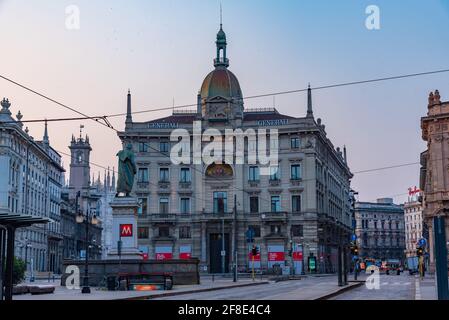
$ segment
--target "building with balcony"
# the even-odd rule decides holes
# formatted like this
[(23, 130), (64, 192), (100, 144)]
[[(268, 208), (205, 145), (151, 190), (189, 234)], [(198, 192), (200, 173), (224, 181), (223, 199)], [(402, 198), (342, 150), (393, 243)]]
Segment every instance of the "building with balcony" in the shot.
[(11, 104), (9, 100), (4, 98), (1, 102), (0, 119), (0, 176), (0, 211), (49, 218), (51, 222), (45, 225), (37, 225), (17, 230), (16, 235), (16, 242), (15, 255), (27, 262), (27, 271), (48, 271), (57, 273), (61, 272), (59, 266), (62, 260), (62, 239), (60, 207), (61, 203), (60, 195), (63, 182), (64, 169), (61, 164), (61, 155), (51, 147), (46, 122), (42, 140), (35, 140), (20, 120), (24, 117), (19, 110), (14, 119), (10, 110)]
[(404, 205), (405, 234), (406, 246), (406, 257), (412, 257), (416, 256), (416, 251), (417, 245), (419, 240), (423, 238), (423, 222), (422, 207), (422, 203), (418, 201), (416, 197), (410, 197), (408, 201)]
[[(282, 266), (295, 264), (297, 274), (301, 271), (303, 261), (314, 258), (320, 272), (333, 272), (336, 268), (338, 246), (349, 241), (351, 230), (350, 181), (352, 176), (346, 160), (346, 149), (335, 148), (329, 139), (321, 119), (315, 119), (312, 107), (312, 89), (308, 89), (307, 116), (297, 118), (280, 113), (274, 108), (244, 109), (244, 98), (238, 79), (229, 69), (224, 31), (221, 27), (217, 37), (217, 55), (214, 61), (214, 70), (205, 77), (197, 97), (197, 109), (192, 111), (178, 111), (164, 118), (140, 122), (133, 121), (131, 95), (128, 91), (125, 130), (118, 134), (124, 146), (131, 143), (136, 156), (137, 173), (132, 194), (139, 199), (138, 242), (140, 250), (152, 259), (163, 259), (195, 257), (200, 259), (202, 270), (212, 273), (229, 272), (236, 263), (239, 270), (248, 270), (252, 262), (249, 253), (253, 244), (259, 246), (261, 254), (255, 266), (269, 271), (276, 263)], [(210, 155), (231, 154), (229, 159), (206, 162), (201, 155), (207, 151), (212, 140), (219, 145)], [(233, 136), (234, 145), (228, 147), (222, 135), (229, 129), (244, 135), (241, 145)], [(274, 165), (260, 162), (260, 153), (268, 155), (267, 148), (270, 156), (277, 153), (279, 162)], [(185, 139), (170, 135), (182, 129), (186, 134)], [(187, 155), (182, 162), (173, 161), (173, 155)], [(248, 229), (253, 231), (254, 242), (247, 242)], [(195, 147), (200, 149), (200, 159), (196, 162)], [(292, 246), (295, 253), (292, 260), (287, 256)], [(241, 164), (236, 160), (239, 153), (245, 159)], [(259, 152), (258, 161), (250, 161)]]
[(359, 250), (359, 254), (361, 258), (370, 258), (384, 261), (390, 259), (396, 259), (403, 261), (405, 257), (405, 232), (404, 209), (403, 205), (397, 205), (393, 203), (393, 199), (388, 198), (378, 199), (377, 203), (363, 202), (356, 202), (355, 207), (356, 229), (354, 230), (358, 240)]

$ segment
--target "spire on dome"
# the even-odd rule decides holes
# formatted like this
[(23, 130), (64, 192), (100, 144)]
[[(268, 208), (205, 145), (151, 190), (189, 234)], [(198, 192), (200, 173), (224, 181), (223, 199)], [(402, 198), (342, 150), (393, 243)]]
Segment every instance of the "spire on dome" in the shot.
[(217, 45), (217, 54), (215, 59), (214, 60), (214, 66), (217, 67), (223, 67), (227, 68), (229, 65), (229, 60), (227, 59), (226, 52), (227, 43), (226, 39), (226, 35), (224, 31), (223, 32), (222, 21), (222, 8), (220, 4), (220, 29), (218, 33), (217, 34), (216, 47)]

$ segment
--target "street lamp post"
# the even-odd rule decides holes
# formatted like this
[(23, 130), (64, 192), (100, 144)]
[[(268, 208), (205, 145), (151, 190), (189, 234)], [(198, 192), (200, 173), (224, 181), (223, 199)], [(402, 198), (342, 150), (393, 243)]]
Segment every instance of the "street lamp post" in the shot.
[[(92, 293), (89, 286), (88, 275), (88, 270), (89, 248), (89, 224), (96, 225), (98, 222), (96, 215), (91, 213), (89, 207), (85, 215), (83, 215), (82, 210), (79, 211), (76, 218), (76, 222), (80, 224), (83, 223), (85, 224), (85, 266), (83, 284), (82, 293), (87, 294)], [(77, 197), (77, 208), (78, 206), (79, 191)]]
[(225, 241), (224, 224), (224, 216), (222, 219), (222, 249), (221, 254), (222, 270), (222, 274), (226, 273), (225, 272), (225, 254), (226, 256), (225, 248)]

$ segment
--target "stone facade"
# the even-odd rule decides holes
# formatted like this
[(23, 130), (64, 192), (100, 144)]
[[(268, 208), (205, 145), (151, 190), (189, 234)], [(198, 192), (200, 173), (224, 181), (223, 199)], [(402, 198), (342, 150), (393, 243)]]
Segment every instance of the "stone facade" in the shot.
[(60, 195), (63, 182), (63, 175), (64, 169), (61, 164), (61, 155), (51, 147), (46, 123), (42, 141), (35, 140), (29, 133), (28, 127), (24, 129), (21, 120), (23, 116), (19, 110), (15, 120), (11, 115), (9, 99), (1, 100), (0, 123), (0, 180), (0, 211), (51, 218), (52, 222), (46, 225), (37, 225), (27, 228), (16, 230), (16, 242), (15, 255), (27, 262), (27, 271), (48, 271), (59, 273), (62, 260), (62, 239), (60, 210), (61, 200)]
[[(214, 273), (231, 271), (235, 262), (241, 271), (248, 270), (250, 263), (249, 252), (252, 245), (248, 243), (246, 234), (250, 227), (254, 230), (254, 243), (260, 247), (261, 256), (254, 265), (264, 270), (271, 269), (275, 263), (291, 266), (293, 260), (297, 267), (296, 272), (300, 271), (300, 262), (305, 261), (311, 256), (315, 257), (319, 272), (332, 272), (336, 270), (338, 244), (349, 242), (351, 231), (350, 182), (352, 175), (346, 161), (346, 149), (335, 148), (327, 136), (324, 124), (313, 116), (311, 89), (308, 93), (307, 116), (298, 118), (281, 114), (275, 108), (257, 109), (244, 109), (243, 96), (236, 76), (228, 70), (229, 62), (226, 56), (226, 36), (221, 28), (217, 38), (217, 56), (214, 60), (215, 69), (205, 78), (198, 96), (197, 110), (191, 111), (178, 111), (165, 118), (143, 122), (132, 121), (131, 96), (128, 92), (126, 126), (125, 131), (118, 133), (123, 145), (131, 143), (135, 152), (138, 169), (133, 192), (140, 202), (138, 226), (140, 250), (148, 255), (150, 259), (164, 259), (196, 257), (200, 260), (201, 270)], [(173, 164), (170, 157), (170, 150), (179, 142), (169, 140), (173, 129), (186, 129), (191, 142), (187, 143), (190, 159), (194, 157), (193, 150), (197, 144), (203, 151), (211, 140), (195, 141), (199, 134), (194, 130), (197, 123), (201, 124), (200, 135), (207, 129), (215, 129), (216, 133), (224, 134), (226, 129), (241, 129), (244, 133), (248, 130), (277, 129), (279, 140), (267, 144), (278, 151), (279, 164), (277, 173), (263, 174), (263, 166), (258, 164), (213, 163), (206, 166), (205, 162)], [(233, 146), (235, 152), (241, 152), (246, 156), (256, 153), (258, 141), (248, 141), (239, 147)], [(287, 256), (291, 246), (298, 254)], [(225, 256), (223, 261), (220, 254), (223, 248)]]
[(422, 139), (427, 142), (427, 150), (421, 154), (421, 162), (420, 189), (424, 192), (423, 201), (423, 213), (424, 225), (427, 226), (429, 234), (429, 252), (430, 272), (434, 272), (435, 268), (435, 263), (433, 237), (433, 218), (436, 216), (445, 216), (446, 238), (448, 238), (449, 232), (449, 178), (448, 174), (449, 162), (449, 150), (448, 146), (449, 136), (449, 102), (441, 102), (440, 92), (436, 91), (430, 93), (428, 101), (428, 111), (427, 115), (421, 119)]
[[(76, 210), (85, 214), (95, 215), (99, 221), (98, 225), (89, 225), (89, 231), (90, 259), (97, 259), (106, 258), (108, 252), (112, 247), (112, 210), (110, 204), (115, 195), (115, 171), (109, 169), (104, 172), (103, 183), (99, 172), (97, 178), (91, 175), (90, 158), (92, 150), (88, 136), (83, 137), (81, 131), (78, 139), (73, 136), (69, 147), (71, 153), (70, 172), (70, 177), (68, 183), (62, 190), (63, 206), (62, 214), (64, 221), (64, 259), (80, 259), (85, 250), (86, 243), (85, 236), (85, 224), (76, 224)], [(77, 205), (77, 194), (79, 195)]]
[(405, 234), (406, 244), (406, 257), (415, 257), (416, 255), (417, 242), (423, 237), (423, 223), (422, 204), (416, 198), (412, 197), (404, 205)]
[(359, 202), (355, 203), (355, 211), (356, 227), (355, 231), (358, 241), (360, 258), (369, 258), (381, 260), (396, 259), (404, 262), (405, 240), (404, 217), (404, 209), (402, 205), (397, 205), (393, 203), (393, 199), (387, 198), (383, 199), (378, 199), (377, 203)]

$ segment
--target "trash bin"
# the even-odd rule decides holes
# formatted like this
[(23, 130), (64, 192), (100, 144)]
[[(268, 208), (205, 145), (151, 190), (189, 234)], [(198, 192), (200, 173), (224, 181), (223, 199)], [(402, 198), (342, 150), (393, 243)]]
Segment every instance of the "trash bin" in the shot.
[(171, 277), (165, 277), (164, 282), (164, 289), (167, 290), (172, 290), (173, 285), (173, 281)]
[(273, 273), (276, 275), (282, 275), (282, 269), (280, 265), (281, 264), (274, 264), (272, 268), (273, 269)]
[(115, 291), (116, 289), (116, 277), (114, 276), (108, 276), (107, 279), (107, 287), (108, 291)]

